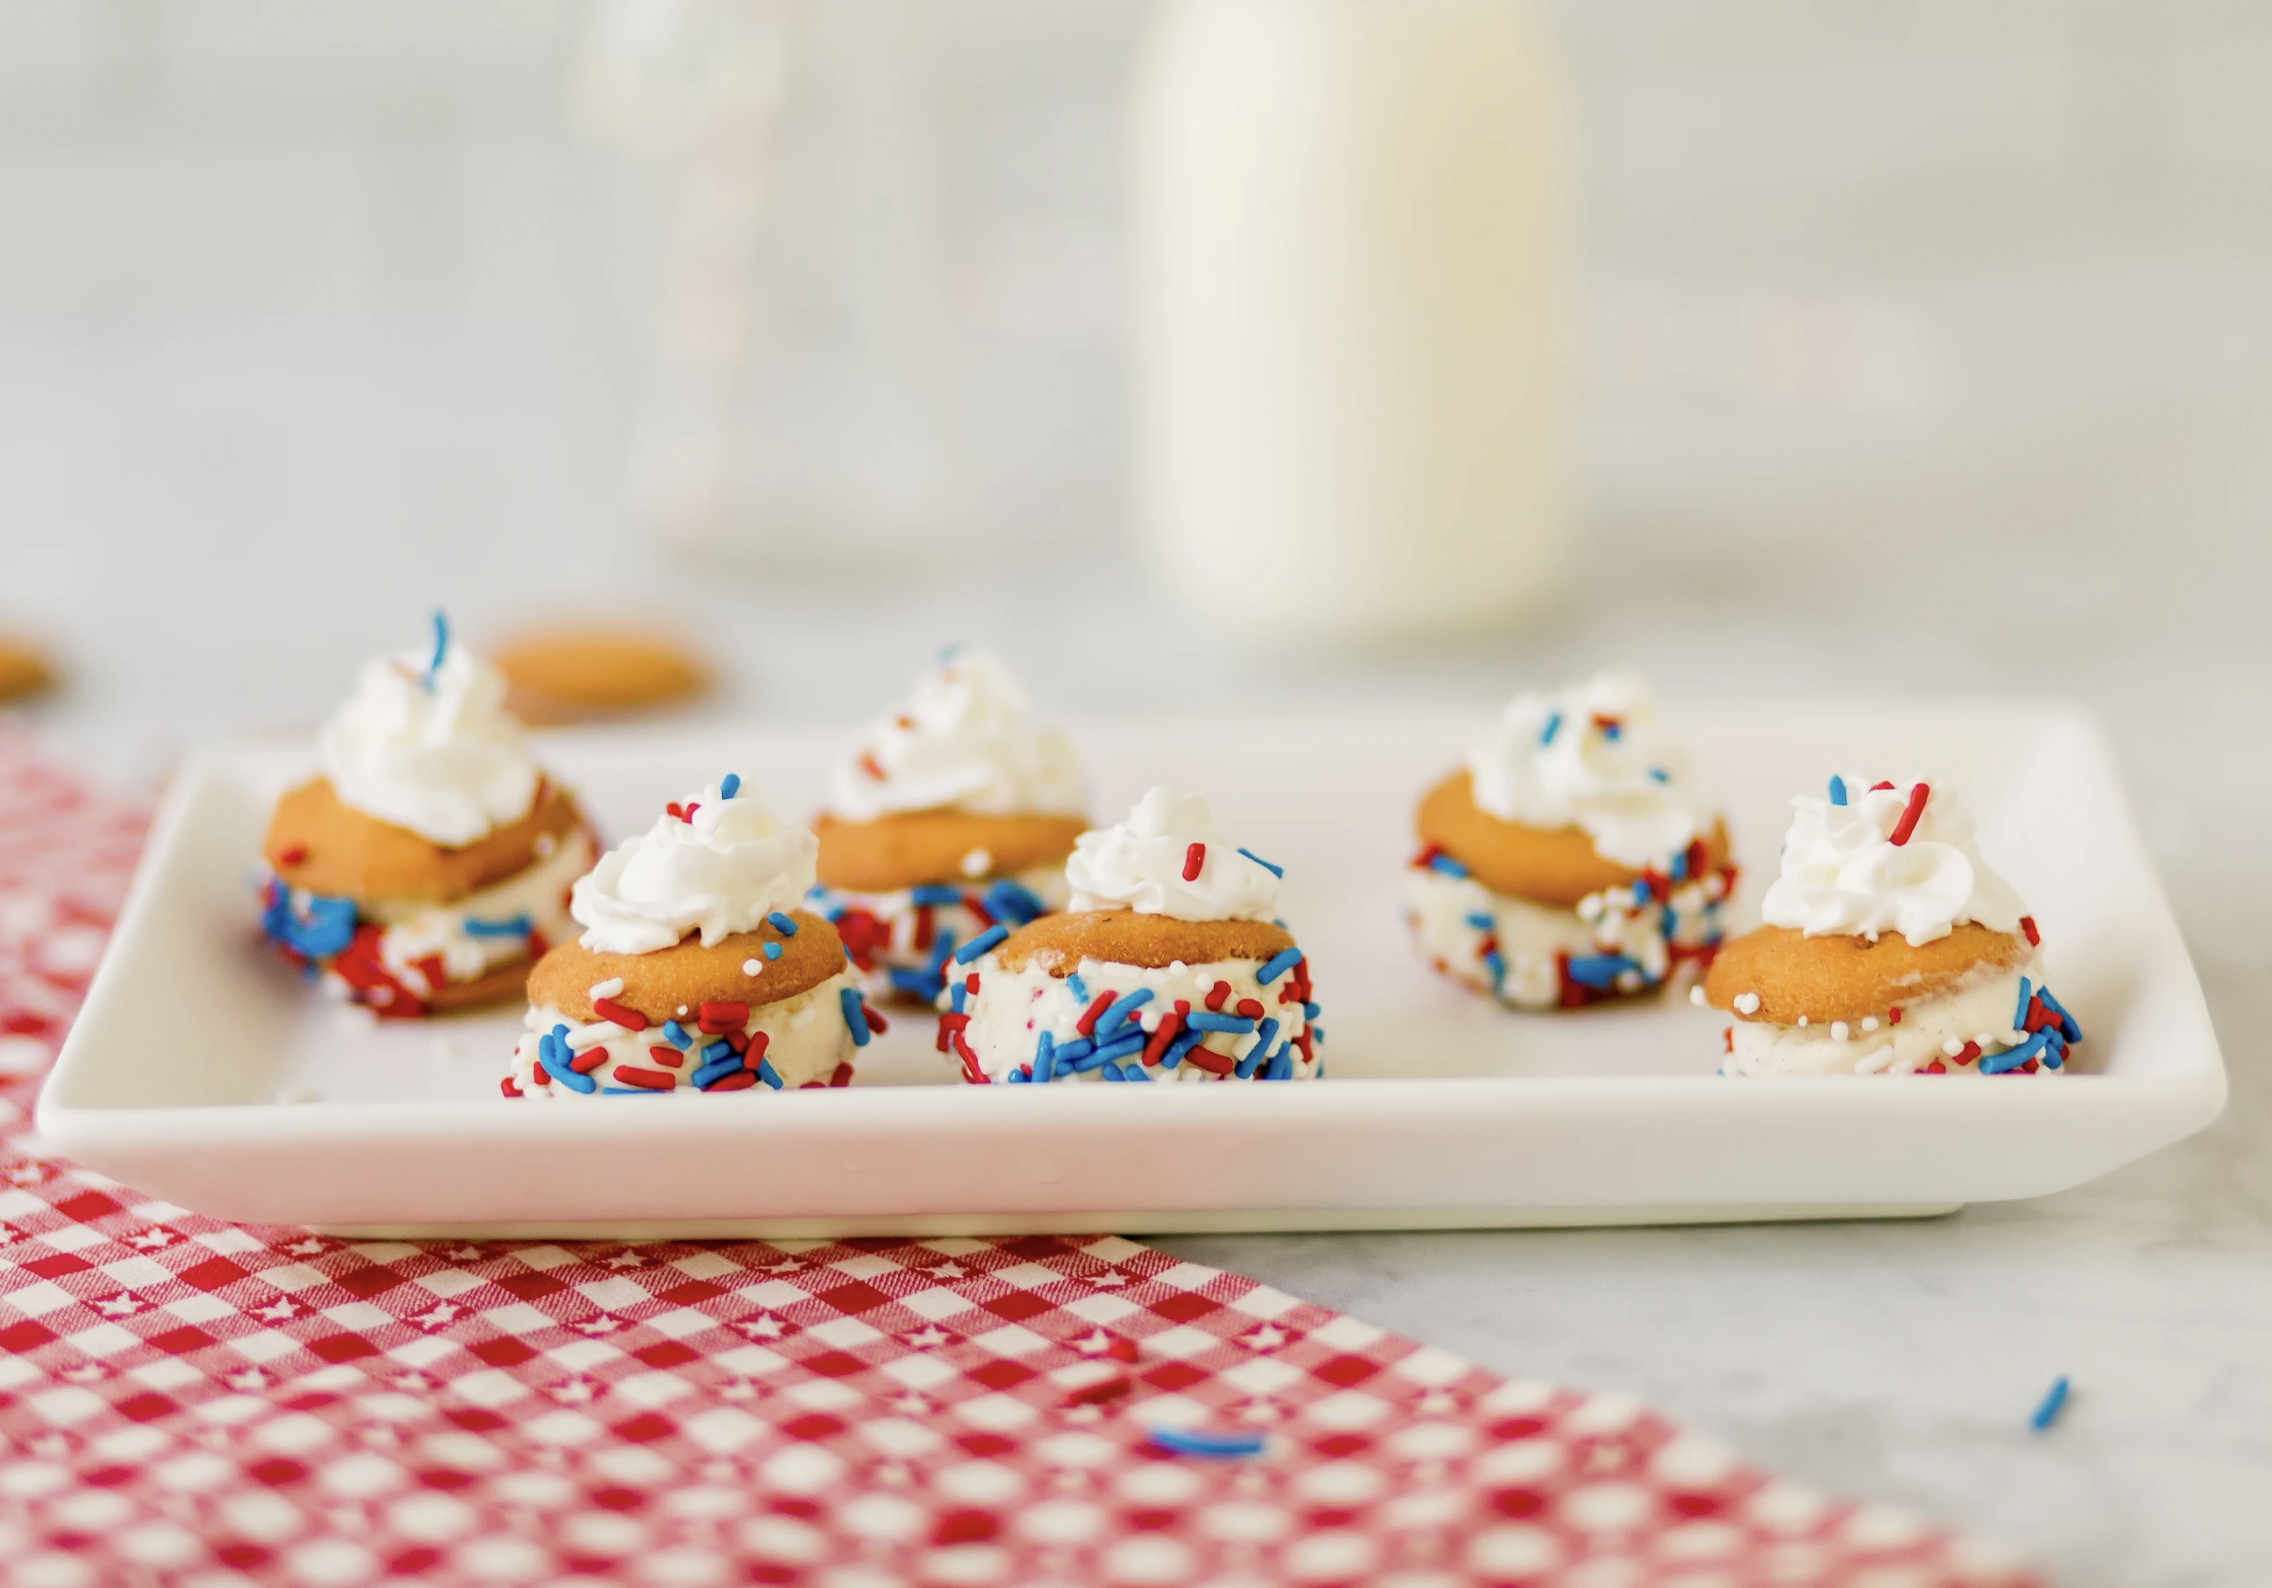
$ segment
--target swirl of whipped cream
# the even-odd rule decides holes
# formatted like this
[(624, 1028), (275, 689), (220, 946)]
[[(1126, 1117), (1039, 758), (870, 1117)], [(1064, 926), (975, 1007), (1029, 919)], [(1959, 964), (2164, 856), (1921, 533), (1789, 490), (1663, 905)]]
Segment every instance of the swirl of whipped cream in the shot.
[(322, 770), (345, 805), (448, 847), (462, 847), (525, 815), (534, 802), (541, 774), (516, 721), (504, 708), (506, 681), (494, 665), (444, 638), (437, 663), (416, 652), (375, 658), (362, 667), (355, 692), (324, 724), (318, 740)]
[(1086, 808), (1083, 778), (1071, 747), (1062, 735), (1028, 727), (1026, 698), (1006, 666), (989, 652), (955, 649), (915, 681), (906, 709), (875, 724), (850, 756), (832, 772), (829, 803), (832, 813), (850, 821), (871, 821), (891, 813), (952, 808), (981, 815), (1082, 814)]
[[(1202, 799), (1155, 786), (1137, 804), (1122, 823), (1081, 834), (1065, 867), (1074, 912), (1120, 908), (1192, 921), (1272, 918), (1276, 905), (1280, 874), (1239, 848), (1213, 826), (1208, 806)], [(1193, 846), (1201, 846), (1194, 866)]]
[(1696, 804), (1686, 757), (1660, 730), (1647, 683), (1633, 674), (1604, 673), (1556, 692), (1521, 692), (1506, 707), (1497, 726), (1470, 746), (1468, 762), (1476, 806), (1499, 819), (1541, 829), (1582, 828), (1603, 858), (1636, 869), (1660, 866), (1698, 837), (1708, 824)]
[(645, 953), (671, 947), (697, 929), (705, 946), (756, 927), (768, 914), (797, 906), (814, 883), (818, 841), (809, 829), (782, 823), (749, 786), (731, 778), (703, 789), (664, 813), (647, 832), (624, 840), (573, 886), (570, 913), (585, 929), (579, 942), (597, 953)]
[[(1891, 781), (1849, 772), (1833, 780), (1828, 796), (1796, 796), (1777, 878), (1762, 899), (1762, 917), (1767, 923), (1800, 930), (1807, 935), (1864, 935), (1873, 939), (1890, 929), (1917, 946), (1945, 936), (1959, 923), (1975, 922), (2004, 934), (2017, 930), (2024, 907), (2016, 892), (1981, 860), (1974, 845), (1974, 823), (1953, 791), (1919, 779)], [(1911, 821), (1907, 811), (1923, 788), (1921, 812)]]

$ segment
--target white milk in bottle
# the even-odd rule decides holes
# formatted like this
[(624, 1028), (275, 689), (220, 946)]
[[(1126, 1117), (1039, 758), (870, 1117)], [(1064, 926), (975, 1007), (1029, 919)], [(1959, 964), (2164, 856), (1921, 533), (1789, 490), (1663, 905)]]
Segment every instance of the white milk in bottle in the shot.
[(1490, 628), (1535, 610), (1554, 593), (1566, 552), (1564, 153), (1558, 84), (1538, 20), (1520, 0), (1165, 0), (1139, 62), (1132, 119), (1136, 515), (1154, 570), (1196, 615), (1262, 641), (1380, 641)]

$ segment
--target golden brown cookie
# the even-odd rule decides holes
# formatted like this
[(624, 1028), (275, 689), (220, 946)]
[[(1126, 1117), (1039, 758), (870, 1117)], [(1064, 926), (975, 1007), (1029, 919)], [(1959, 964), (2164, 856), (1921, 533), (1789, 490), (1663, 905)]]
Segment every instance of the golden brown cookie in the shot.
[(0, 637), (0, 701), (33, 695), (53, 684), (54, 676), (45, 656), (39, 649), (20, 637)]
[(520, 999), (524, 992), (534, 961), (525, 956), (494, 967), (471, 982), (444, 983), (434, 989), (421, 1000), (432, 1013), (452, 1013)]
[(283, 795), (275, 808), (263, 846), (264, 860), (285, 883), (322, 895), (366, 901), (403, 900), (450, 903), (523, 871), (539, 858), (540, 839), (548, 835), (557, 844), (585, 825), (572, 797), (548, 780), (541, 781), (529, 814), (462, 848), (452, 849), (343, 805), (327, 779), (321, 776)]
[(2024, 938), (1998, 933), (1976, 923), (1967, 923), (1920, 947), (1896, 933), (1883, 933), (1874, 943), (1864, 936), (1839, 934), (1808, 937), (1791, 927), (1763, 926), (1721, 946), (1702, 984), (1707, 1001), (1715, 1008), (1733, 1013), (1733, 999), (1746, 993), (1757, 994), (1760, 1007), (1738, 1019), (1794, 1026), (1803, 1015), (1813, 1024), (1883, 1015), (1891, 1008), (1955, 991), (1981, 973), (2017, 971), (2034, 952)]
[(1012, 934), (992, 951), (997, 965), (1015, 973), (1030, 963), (1061, 979), (1077, 969), (1083, 958), (1149, 968), (1165, 967), (1176, 962), (1193, 965), (1240, 959), (1266, 961), (1296, 944), (1291, 934), (1273, 923), (1249, 920), (1193, 921), (1120, 909), (1062, 913), (1041, 917)]
[[(1442, 780), (1425, 794), (1416, 815), (1416, 830), (1423, 843), (1436, 846), (1466, 867), (1473, 878), (1495, 892), (1547, 905), (1573, 907), (1590, 894), (1636, 881), (1642, 873), (1603, 858), (1595, 849), (1591, 837), (1577, 826), (1548, 830), (1510, 822), (1482, 810), (1473, 799), (1471, 772), (1463, 768)], [(1730, 847), (1724, 824), (1716, 819), (1706, 837), (1709, 869), (1725, 865)]]
[(580, 623), (573, 626), (524, 633), (490, 653), (510, 684), (509, 707), (527, 722), (549, 723), (650, 710), (689, 699), (706, 689), (709, 675), (702, 662), (678, 645), (650, 634), (600, 623)]
[[(1063, 862), (1088, 824), (1081, 818), (1041, 814), (997, 816), (945, 810), (890, 814), (872, 821), (852, 822), (823, 813), (812, 824), (819, 841), (818, 880), (826, 886), (862, 892), (888, 892), (924, 884), (980, 880)], [(965, 865), (976, 854), (987, 863), (973, 871)]]
[[(598, 953), (573, 940), (550, 949), (527, 980), (529, 1002), (581, 1023), (602, 1019), (588, 993), (591, 986), (619, 977), (625, 988), (609, 1001), (637, 1011), (655, 1025), (708, 1002), (774, 1003), (797, 996), (849, 967), (835, 927), (823, 918), (800, 909), (788, 912), (799, 930), (788, 937), (769, 925), (728, 937), (707, 948), (693, 934), (670, 949), (641, 954)], [(765, 966), (757, 976), (748, 975), (743, 966), (754, 958)], [(782, 948), (779, 959), (766, 960), (763, 947), (770, 943)]]

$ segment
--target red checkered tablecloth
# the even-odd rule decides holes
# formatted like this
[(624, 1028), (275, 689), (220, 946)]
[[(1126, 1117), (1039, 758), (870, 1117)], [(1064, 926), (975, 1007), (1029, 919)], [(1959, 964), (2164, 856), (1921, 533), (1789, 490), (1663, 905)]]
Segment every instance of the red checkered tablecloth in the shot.
[[(1838, 1502), (1765, 1475), (1626, 1399), (1510, 1380), (1295, 1297), (1116, 1238), (679, 1244), (375, 1243), (221, 1224), (46, 1159), (25, 1133), (35, 1083), (82, 992), (139, 843), (140, 819), (37, 763), (20, 739), (0, 738), (0, 1122), (11, 1136), (0, 1156), (0, 1581), (37, 1588), (100, 1584), (544, 1583), (571, 1576), (645, 1584), (1348, 1583), (2015, 1585), (2031, 1580), (2005, 1562), (1895, 1511)], [(1170, 1423), (1269, 1436), (1252, 1459), (1204, 1459), (1155, 1449), (1146, 1430)]]

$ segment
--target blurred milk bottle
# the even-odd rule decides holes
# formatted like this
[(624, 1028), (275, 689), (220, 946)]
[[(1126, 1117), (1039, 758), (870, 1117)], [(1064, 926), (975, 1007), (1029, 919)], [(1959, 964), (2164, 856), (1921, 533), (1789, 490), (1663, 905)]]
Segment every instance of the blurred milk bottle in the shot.
[(1560, 86), (1539, 19), (1521, 0), (1168, 0), (1156, 9), (1137, 73), (1133, 114), (1135, 457), (1138, 522), (1156, 571), (1196, 614), (1266, 640), (1377, 641), (1486, 628), (1535, 610), (1554, 593), (1566, 559), (1564, 151)]

